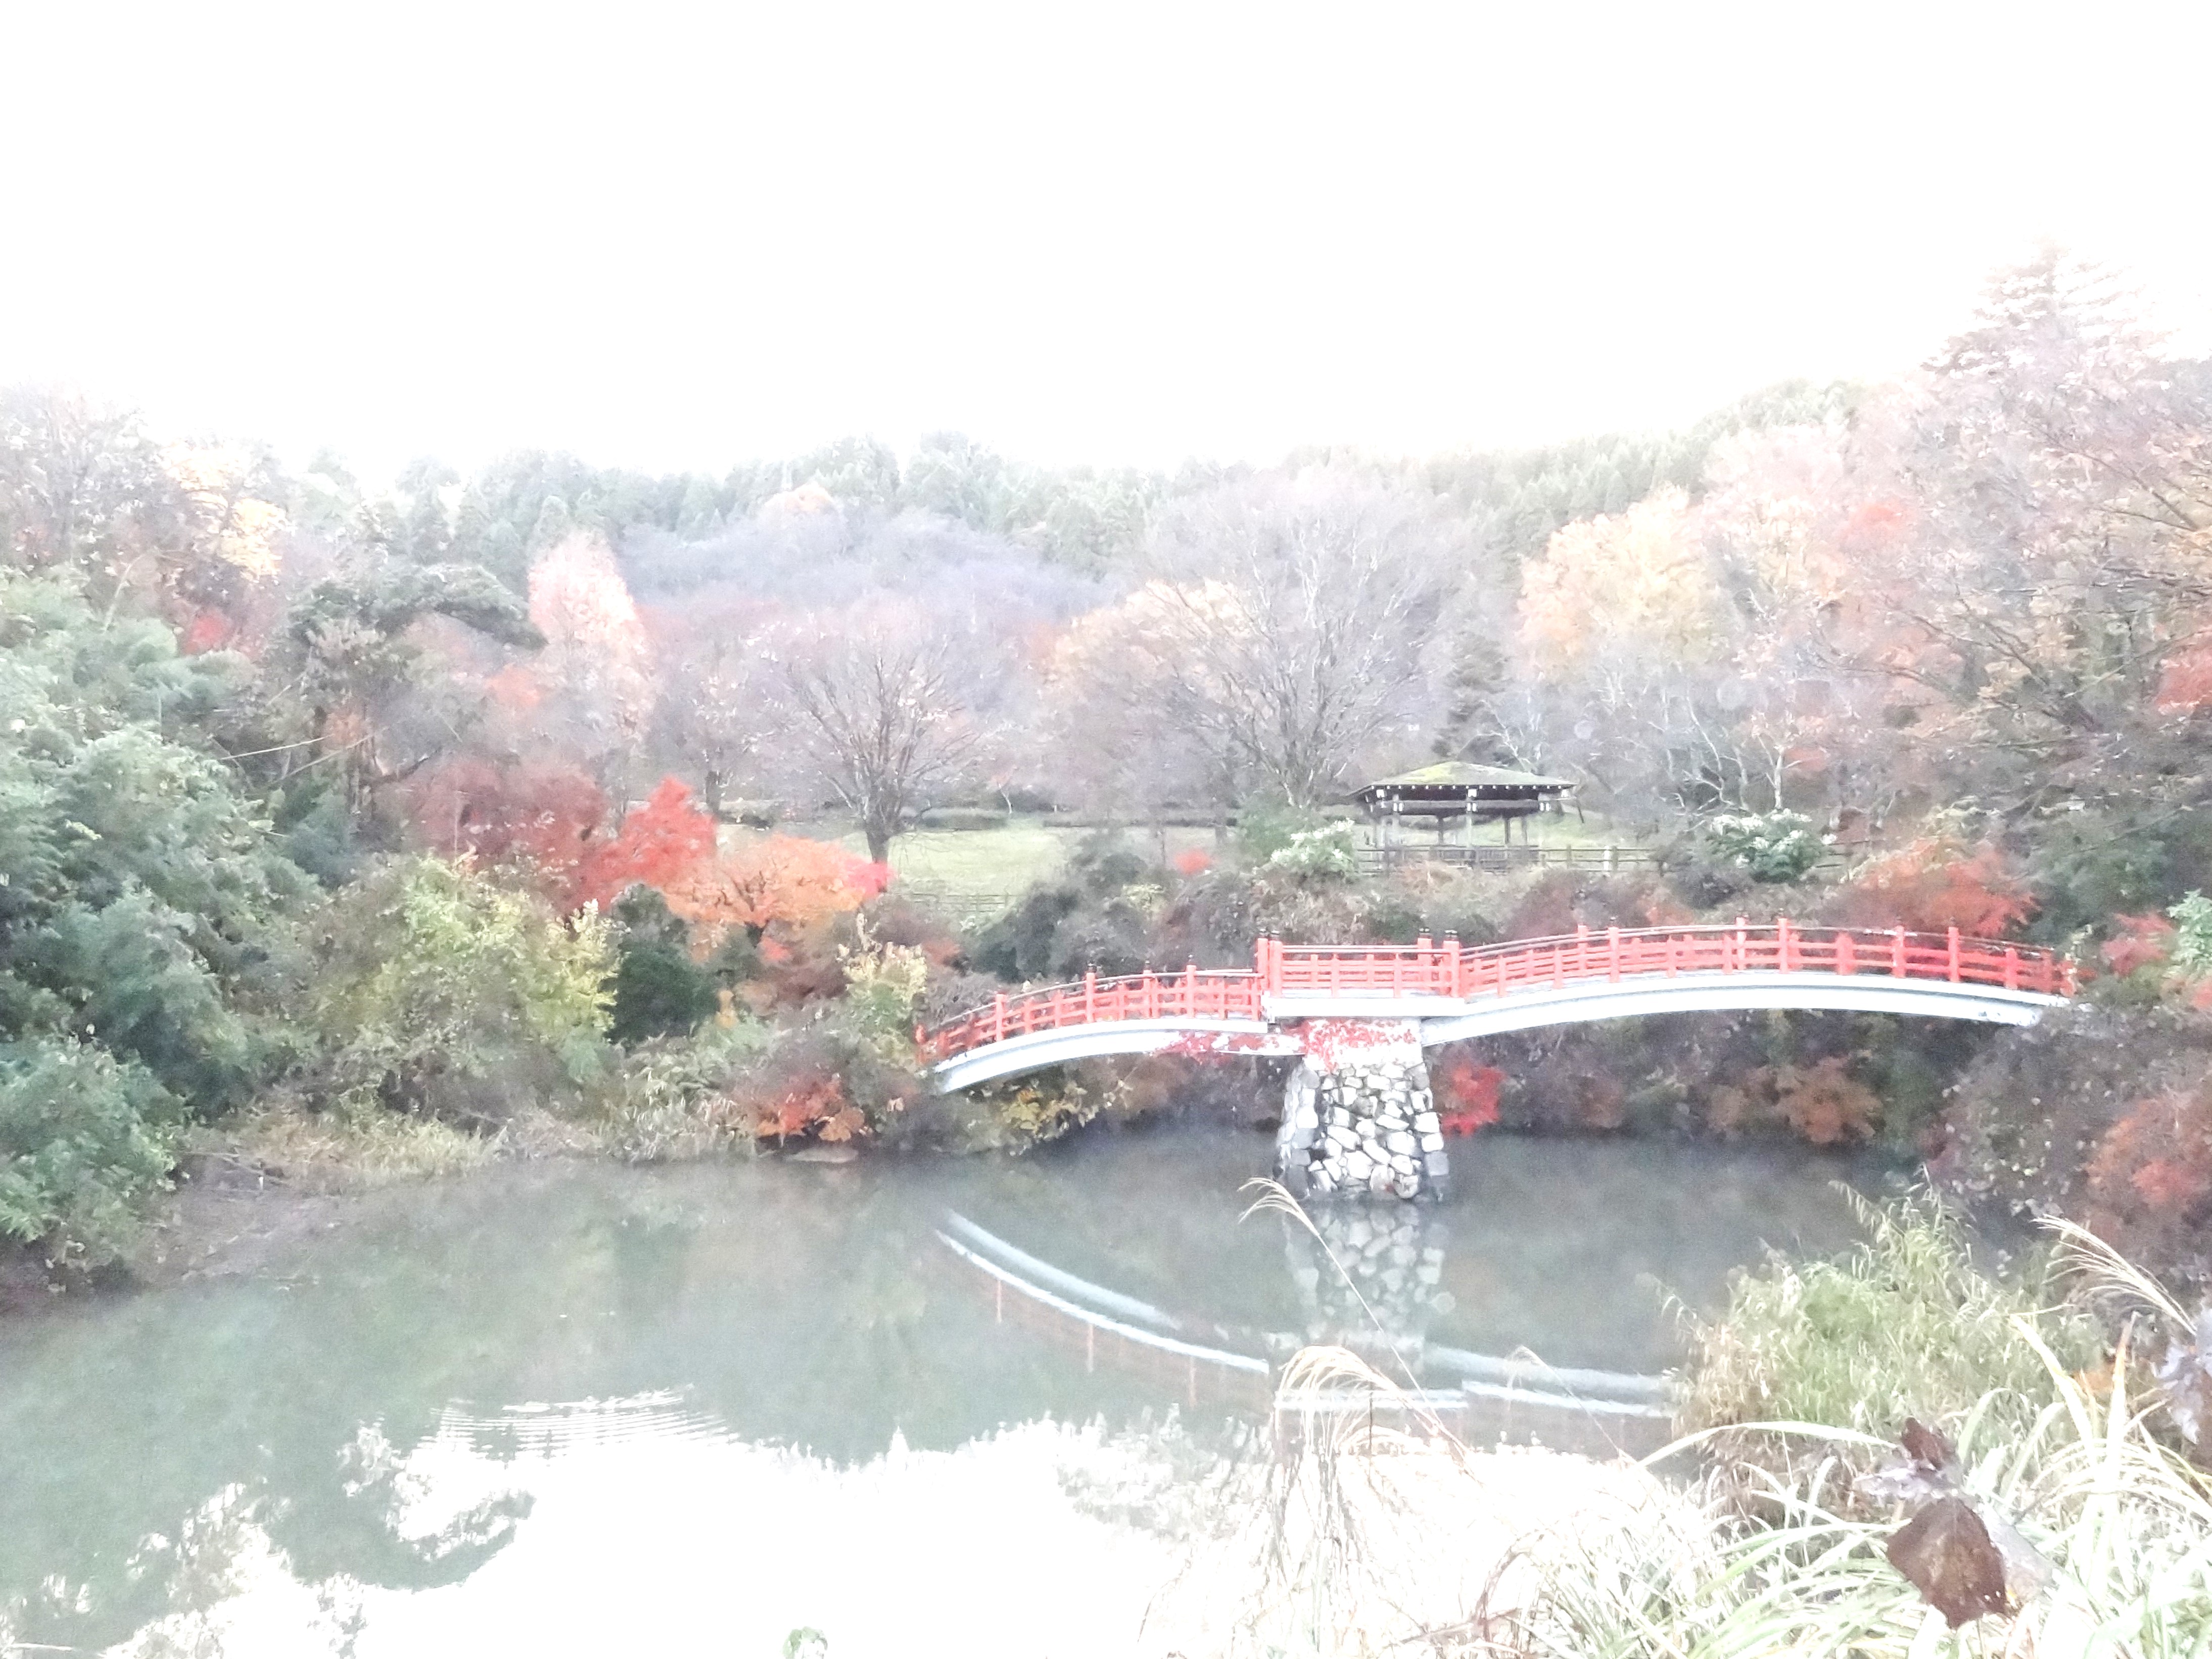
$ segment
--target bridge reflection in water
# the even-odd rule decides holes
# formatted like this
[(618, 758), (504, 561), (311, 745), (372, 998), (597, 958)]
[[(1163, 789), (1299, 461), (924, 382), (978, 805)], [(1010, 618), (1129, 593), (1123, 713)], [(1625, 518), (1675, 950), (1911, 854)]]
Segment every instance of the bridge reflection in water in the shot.
[[(1204, 1324), (1063, 1271), (951, 1211), (936, 1237), (987, 1287), (998, 1320), (1084, 1352), (1086, 1370), (1110, 1369), (1154, 1382), (1166, 1397), (1193, 1409), (1205, 1403), (1304, 1418), (1335, 1412), (1364, 1415), (1417, 1433), (1426, 1419), (1468, 1444), (1495, 1439), (1534, 1440), (1564, 1449), (1648, 1451), (1666, 1442), (1671, 1417), (1669, 1379), (1658, 1376), (1550, 1366), (1531, 1355), (1489, 1356), (1427, 1341), (1428, 1319), (1452, 1305), (1438, 1286), (1447, 1223), (1432, 1209), (1403, 1206), (1382, 1210), (1322, 1210), (1313, 1214), (1314, 1232), (1285, 1222), (1287, 1264), (1308, 1318), (1303, 1333)], [(1286, 1393), (1277, 1387), (1285, 1364), (1302, 1348), (1326, 1345), (1350, 1348), (1395, 1382), (1391, 1391), (1345, 1388)]]

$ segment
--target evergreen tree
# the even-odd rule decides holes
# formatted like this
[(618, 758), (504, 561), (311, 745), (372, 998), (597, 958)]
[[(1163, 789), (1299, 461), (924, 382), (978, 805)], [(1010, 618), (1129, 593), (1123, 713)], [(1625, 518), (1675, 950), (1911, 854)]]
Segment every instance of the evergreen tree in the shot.
[(450, 556), (459, 562), (482, 562), (486, 536), (493, 522), (480, 491), (472, 485), (463, 492), (454, 514), (449, 545)]
[(527, 544), (528, 551), (534, 555), (558, 543), (569, 534), (574, 526), (567, 504), (558, 495), (547, 495), (541, 505)]
[(427, 564), (439, 562), (447, 557), (453, 538), (443, 503), (435, 489), (426, 489), (416, 497), (404, 522), (404, 538), (406, 553), (416, 561)]

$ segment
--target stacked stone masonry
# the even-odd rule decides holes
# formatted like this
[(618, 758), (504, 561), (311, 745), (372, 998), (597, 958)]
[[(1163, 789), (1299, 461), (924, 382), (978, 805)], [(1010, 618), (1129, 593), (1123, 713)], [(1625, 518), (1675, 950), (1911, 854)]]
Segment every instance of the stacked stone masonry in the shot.
[[(1449, 1236), (1441, 1213), (1427, 1207), (1401, 1204), (1388, 1207), (1323, 1206), (1311, 1212), (1314, 1231), (1286, 1224), (1285, 1233), (1291, 1274), (1304, 1308), (1304, 1343), (1336, 1345), (1416, 1364), (1424, 1352), (1431, 1316), (1451, 1312), (1455, 1300), (1441, 1285)], [(1299, 1340), (1285, 1334), (1283, 1339), (1293, 1349)]]
[(1425, 1067), (1416, 1043), (1408, 1053), (1401, 1047), (1340, 1054), (1329, 1062), (1306, 1056), (1288, 1081), (1277, 1149), (1278, 1177), (1298, 1198), (1439, 1199), (1448, 1191), (1449, 1163)]

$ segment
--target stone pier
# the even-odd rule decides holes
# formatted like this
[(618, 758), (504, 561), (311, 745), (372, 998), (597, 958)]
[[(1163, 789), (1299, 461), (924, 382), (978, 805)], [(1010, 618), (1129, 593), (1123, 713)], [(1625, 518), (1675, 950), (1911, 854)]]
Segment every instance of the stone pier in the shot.
[(1287, 1083), (1276, 1159), (1278, 1178), (1300, 1200), (1333, 1197), (1401, 1200), (1440, 1199), (1448, 1189), (1449, 1165), (1415, 1022), (1407, 1021), (1309, 1021), (1304, 1030), (1306, 1054)]

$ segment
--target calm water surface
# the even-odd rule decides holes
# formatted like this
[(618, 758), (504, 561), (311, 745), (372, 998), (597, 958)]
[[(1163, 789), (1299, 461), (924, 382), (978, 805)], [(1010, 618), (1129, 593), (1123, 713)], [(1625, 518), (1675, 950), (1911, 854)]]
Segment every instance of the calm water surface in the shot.
[[(0, 1324), (0, 1641), (78, 1652), (393, 1655), (775, 1653), (793, 1626), (820, 1626), (836, 1654), (1133, 1652), (1147, 1590), (1176, 1555), (1156, 1519), (1182, 1471), (1249, 1445), (1261, 1387), (1249, 1373), (1123, 1340), (1011, 1290), (944, 1244), (951, 1212), (1061, 1274), (1161, 1310), (1193, 1346), (1257, 1357), (1344, 1331), (1304, 1240), (1272, 1215), (1241, 1221), (1240, 1183), (1267, 1164), (1267, 1137), (1199, 1129), (1090, 1136), (1022, 1160), (684, 1167), (532, 1166), (362, 1200), (334, 1229), (258, 1270)], [(1660, 1286), (1708, 1307), (1765, 1245), (1835, 1249), (1852, 1233), (1837, 1182), (1869, 1170), (1807, 1152), (1492, 1138), (1455, 1152), (1455, 1196), (1422, 1215), (1413, 1243), (1432, 1269), (1400, 1273), (1380, 1314), (1405, 1346), (1501, 1355), (1524, 1346), (1553, 1364), (1651, 1372), (1675, 1357)]]

